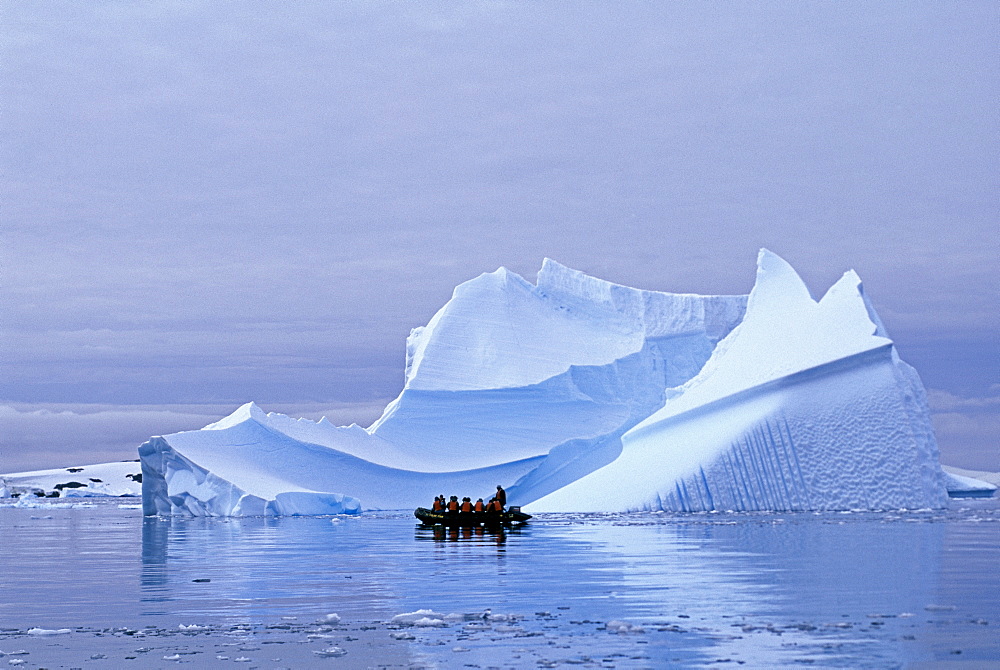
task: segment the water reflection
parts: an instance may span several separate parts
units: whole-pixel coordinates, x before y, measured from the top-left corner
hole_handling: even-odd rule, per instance
[[[1000,617],[1000,577],[994,569],[1000,549],[1000,510],[925,513],[704,515],[540,515],[525,527],[489,529],[415,526],[411,515],[365,515],[355,518],[144,519],[130,511],[97,507],[85,510],[0,510],[0,534],[6,547],[31,547],[31,552],[8,553],[0,579],[0,624],[15,621],[51,628],[95,621],[94,594],[109,625],[129,625],[136,617],[208,622],[215,618],[253,620],[285,616],[315,617],[332,611],[357,620],[386,621],[396,614],[425,608],[443,612],[552,613],[534,633],[597,636],[598,623],[616,619],[643,622],[651,665],[670,665],[678,644],[719,656],[747,658],[751,641],[760,664],[788,662],[789,649],[813,649],[835,642],[844,658],[869,659],[879,668],[933,657],[943,630],[963,643],[963,658],[971,658],[986,635],[997,636]]]
[[[519,536],[525,531],[521,526],[508,528],[501,526],[469,526],[465,527],[437,525],[431,526],[418,524],[415,529],[415,539],[419,541],[450,542],[465,542],[477,545],[494,545],[501,548],[506,544],[508,535]]]

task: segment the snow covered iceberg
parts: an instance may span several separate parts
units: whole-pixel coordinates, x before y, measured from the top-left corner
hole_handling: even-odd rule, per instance
[[[942,506],[947,495],[921,383],[915,372],[900,360],[852,271],[816,303],[794,271],[781,258],[762,250],[751,296],[703,296],[637,290],[603,281],[546,260],[534,285],[502,268],[458,286],[451,300],[424,327],[414,329],[407,341],[404,389],[370,428],[344,427],[265,413],[251,403],[205,429],[154,438],[140,447],[146,514],[308,514],[414,508],[443,493],[486,497],[498,482],[508,487],[508,499],[533,511],[843,509]]]

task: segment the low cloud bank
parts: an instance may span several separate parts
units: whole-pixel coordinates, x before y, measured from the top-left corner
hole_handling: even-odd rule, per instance
[[[233,405],[126,406],[83,404],[7,404],[0,407],[0,473],[8,473],[107,462],[138,459],[137,447],[151,436],[199,429],[236,409]],[[264,406],[268,410],[316,419],[326,416],[335,424],[356,422],[365,426],[377,418],[387,401],[380,400],[366,403],[327,405],[309,404]]]
[[[928,389],[928,397],[934,427],[941,453],[942,463],[962,468],[995,472],[1000,471],[1000,387],[993,387],[990,395],[979,397],[963,397],[942,390]]]

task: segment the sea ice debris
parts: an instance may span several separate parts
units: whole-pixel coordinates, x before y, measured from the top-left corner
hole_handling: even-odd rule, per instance
[[[405,625],[413,625],[419,620],[439,620],[443,622],[444,615],[429,609],[421,609],[414,612],[398,614],[392,617],[390,623]]]
[[[605,628],[609,633],[626,634],[638,634],[645,633],[645,629],[641,626],[633,624],[629,622],[620,620],[611,620],[606,623]]]
[[[26,631],[28,635],[47,636],[69,634],[73,631],[69,628],[55,629],[45,629],[34,627],[36,628],[31,628]]]
[[[334,646],[322,650],[314,651],[314,654],[322,658],[331,658],[343,656],[347,654],[347,651],[340,647]]]

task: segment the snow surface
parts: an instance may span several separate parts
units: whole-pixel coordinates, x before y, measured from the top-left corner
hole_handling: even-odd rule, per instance
[[[366,509],[405,509],[427,504],[438,494],[488,497],[498,483],[507,487],[509,504],[526,505],[530,511],[726,510],[923,508],[944,506],[947,494],[922,385],[913,369],[900,361],[856,274],[850,271],[816,302],[793,269],[775,254],[760,251],[756,283],[749,297],[662,293],[619,286],[545,260],[535,285],[502,268],[464,283],[425,327],[414,329],[407,341],[405,388],[371,427],[341,426],[266,413],[251,402],[205,429],[154,438],[140,447],[146,514],[340,514]]]

